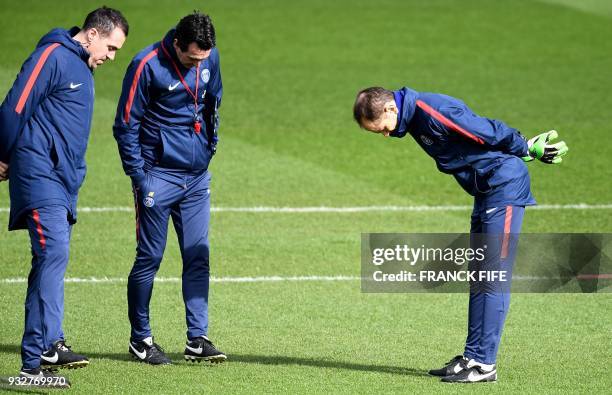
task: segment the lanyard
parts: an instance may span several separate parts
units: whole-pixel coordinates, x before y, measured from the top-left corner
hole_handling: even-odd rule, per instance
[[[201,129],[201,124],[198,117],[197,112],[198,85],[199,81],[199,76],[200,62],[198,62],[196,73],[196,77],[195,94],[189,87],[184,78],[177,65],[166,49],[162,39],[161,46],[163,51],[170,61],[174,69],[178,75],[181,82],[186,89],[189,94],[194,98],[194,129],[196,133],[200,133]]]

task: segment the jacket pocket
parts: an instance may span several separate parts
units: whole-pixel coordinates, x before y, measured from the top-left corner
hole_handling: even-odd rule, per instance
[[[211,154],[206,137],[204,132],[196,134],[191,128],[180,128],[176,129],[160,129],[161,141],[161,153],[159,163],[160,166],[168,168],[191,170],[206,170],[210,161]]]
[[[50,157],[53,164],[53,170],[57,176],[61,181],[68,192],[73,195],[77,194],[84,180],[86,171],[86,167],[84,158],[74,158],[70,152],[53,139],[53,141],[50,152]]]
[[[489,164],[481,168],[474,168],[474,186],[477,193],[488,193],[495,187],[499,185],[492,179],[495,174],[502,164],[502,160],[496,159]]]
[[[525,162],[515,156],[499,161],[499,165],[495,168],[493,174],[490,175],[487,181],[492,188],[496,188],[509,183],[517,179],[528,177],[528,171]]]
[[[161,157],[159,163],[162,167],[184,169],[190,170],[192,168],[193,158],[194,139],[192,131],[186,128],[179,128],[175,129],[161,129],[160,131],[162,147]]]
[[[468,168],[462,170],[456,171],[452,173],[456,180],[463,189],[469,194],[473,196],[476,194],[474,176],[475,173],[471,167],[466,167]]]
[[[200,133],[194,135],[194,155],[192,169],[195,170],[205,170],[207,169],[212,156],[212,152],[207,139],[205,129]]]

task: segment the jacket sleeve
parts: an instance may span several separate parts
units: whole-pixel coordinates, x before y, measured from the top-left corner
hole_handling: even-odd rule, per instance
[[[526,140],[518,130],[510,127],[503,122],[498,120],[489,119],[476,114],[463,102],[455,99],[440,108],[440,113],[441,119],[436,119],[444,124],[445,128],[452,133],[457,133],[468,139],[485,146],[491,149],[496,150],[520,157],[527,155],[528,146]]]
[[[211,74],[206,94],[204,100],[205,104],[203,112],[203,117],[209,141],[213,148],[213,153],[218,140],[217,133],[220,122],[218,110],[221,104],[223,89],[221,76],[218,50],[216,48],[211,55]]]
[[[144,160],[141,154],[141,148],[139,138],[139,130],[141,122],[146,110],[149,98],[150,73],[145,60],[134,59],[128,67],[123,82],[122,91],[118,105],[116,116],[113,128],[113,135],[117,142],[120,156],[125,173],[134,180],[142,179],[145,175],[144,170]]]
[[[211,71],[210,84],[209,83],[211,93],[217,98],[218,106],[220,106],[223,90],[221,75],[220,66],[220,62],[218,50],[216,49],[214,59],[214,66]]]
[[[45,47],[38,48],[24,63],[15,81],[0,107],[0,162],[9,163],[16,143],[22,130],[42,101],[51,94],[60,80],[59,60],[53,53],[60,44],[52,44]]]

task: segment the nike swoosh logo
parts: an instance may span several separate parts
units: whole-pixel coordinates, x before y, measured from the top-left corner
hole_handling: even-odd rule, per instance
[[[481,375],[480,374],[476,374],[474,370],[472,370],[469,374],[467,378],[468,381],[472,382],[478,380],[482,380],[487,378],[491,376],[496,373],[496,370],[495,369],[491,371]]]
[[[493,208],[486,210],[486,214],[488,214],[496,210],[498,208],[496,207],[494,208]]]
[[[82,85],[84,84],[82,83],[77,84],[71,83],[70,83],[70,89],[74,89]]]
[[[198,354],[202,353],[202,348],[200,345],[200,347],[196,349],[197,348],[193,348],[187,345],[186,344],[186,348],[191,351]]]
[[[180,83],[181,82],[177,82],[177,83],[173,85],[171,83],[168,87],[168,90],[171,91],[178,87],[178,86]]]
[[[144,360],[146,357],[146,350],[141,352],[140,353],[137,349],[136,350],[130,342],[129,344],[130,348],[140,359]]]
[[[43,355],[41,355],[41,359],[50,363],[57,363],[58,359],[58,354],[57,351],[53,357],[47,357]]]
[[[463,370],[463,366],[462,368],[461,364],[458,363],[454,366],[453,371],[456,374],[462,371]]]

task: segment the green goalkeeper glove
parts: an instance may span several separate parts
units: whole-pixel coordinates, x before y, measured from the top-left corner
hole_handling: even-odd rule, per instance
[[[556,139],[558,135],[557,131],[552,130],[538,135],[528,140],[528,155],[522,158],[526,162],[536,159],[548,164],[556,164],[562,162],[562,156],[568,152],[568,148],[564,140],[555,144],[551,144],[550,141]]]

